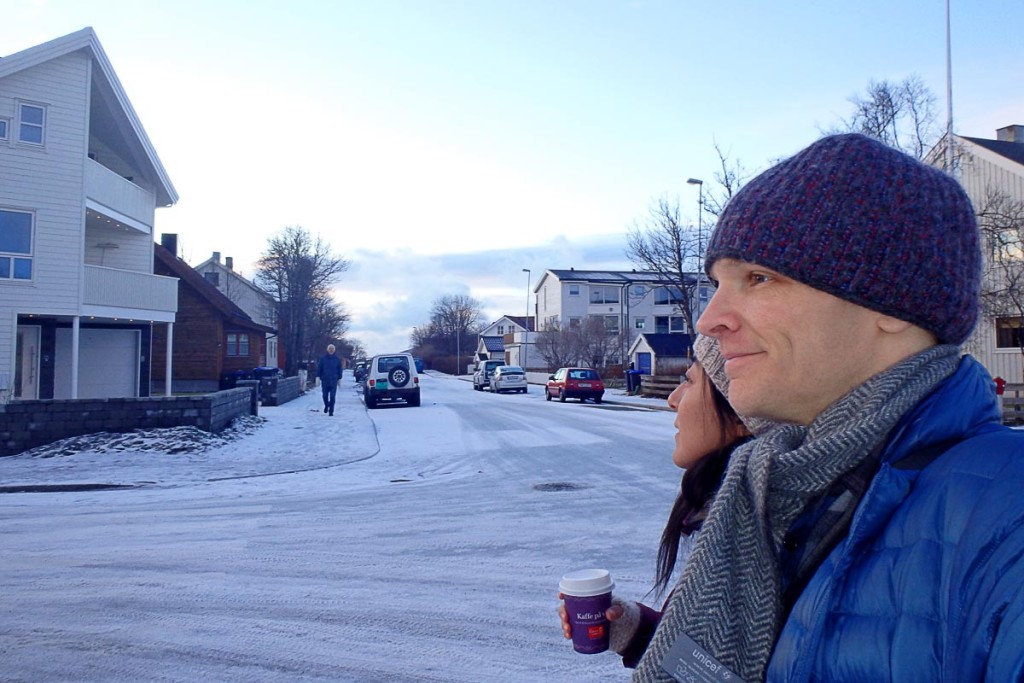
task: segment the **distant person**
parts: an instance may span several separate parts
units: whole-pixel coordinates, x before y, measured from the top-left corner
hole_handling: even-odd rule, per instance
[[[827,136],[748,182],[726,205],[708,246],[704,270],[718,286],[697,325],[699,333],[718,338],[729,382],[729,400],[738,413],[785,422],[735,450],[700,536],[633,680],[642,683],[694,680],[711,670],[716,680],[788,682],[874,681],[997,682],[1024,680],[1024,435],[1003,426],[991,376],[959,347],[971,334],[978,316],[983,255],[972,203],[954,178],[861,134]]]
[[[750,439],[752,430],[760,433],[771,424],[761,420],[747,420],[738,416],[726,399],[728,384],[716,339],[698,336],[694,349],[697,360],[685,373],[683,381],[668,397],[668,404],[676,413],[674,424],[677,430],[672,458],[675,465],[684,470],[679,493],[674,503],[663,531],[657,558],[655,590],[661,594],[667,589],[673,573],[684,566],[721,482],[733,450]],[[610,648],[622,657],[624,667],[635,667],[649,644],[662,614],[645,605],[615,596],[606,614],[610,622]],[[564,636],[571,639],[571,631],[563,604],[559,609]]]
[[[327,353],[319,359],[317,366],[317,376],[321,383],[324,410],[329,416],[333,416],[337,389],[338,384],[342,377],[343,371],[341,359],[335,355],[336,347],[332,344],[328,344]]]

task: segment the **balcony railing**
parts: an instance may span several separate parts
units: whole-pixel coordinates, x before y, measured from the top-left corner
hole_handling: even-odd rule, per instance
[[[177,312],[178,279],[174,278],[130,271],[119,270],[97,266],[85,265],[83,303],[87,305],[101,306],[144,311]]]
[[[145,226],[151,230],[154,223],[155,205],[155,198],[153,194],[91,159],[87,159],[85,170],[85,183],[86,197],[95,203],[108,208]]]

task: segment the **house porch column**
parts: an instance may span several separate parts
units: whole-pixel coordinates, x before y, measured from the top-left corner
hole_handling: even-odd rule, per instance
[[[71,364],[71,380],[70,395],[71,399],[78,399],[79,377],[80,334],[80,316],[75,315],[72,319],[72,341]]]
[[[173,331],[174,323],[170,322],[167,325],[167,337],[165,367],[165,396],[170,397],[172,394],[172,369],[173,339]]]

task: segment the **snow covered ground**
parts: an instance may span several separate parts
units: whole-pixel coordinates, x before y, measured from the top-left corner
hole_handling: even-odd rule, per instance
[[[581,682],[630,679],[615,655],[575,655],[558,628],[556,586],[562,572],[596,565],[611,569],[621,594],[638,599],[650,589],[659,534],[681,474],[670,464],[673,413],[610,405],[546,402],[536,386],[526,395],[490,395],[450,377],[423,377],[423,407],[366,410],[347,376],[334,418],[322,414],[318,392],[261,413],[223,437],[183,431],[87,438],[0,460],[0,490],[76,484],[115,484],[130,488],[0,494],[0,601],[0,679],[7,681],[433,681]]]

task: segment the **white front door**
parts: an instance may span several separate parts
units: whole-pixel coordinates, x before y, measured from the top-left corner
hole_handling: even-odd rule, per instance
[[[40,347],[41,328],[37,326],[23,326],[19,325],[17,329],[16,354],[16,374],[14,384],[14,397],[19,399],[32,400],[37,399],[39,395]]]

